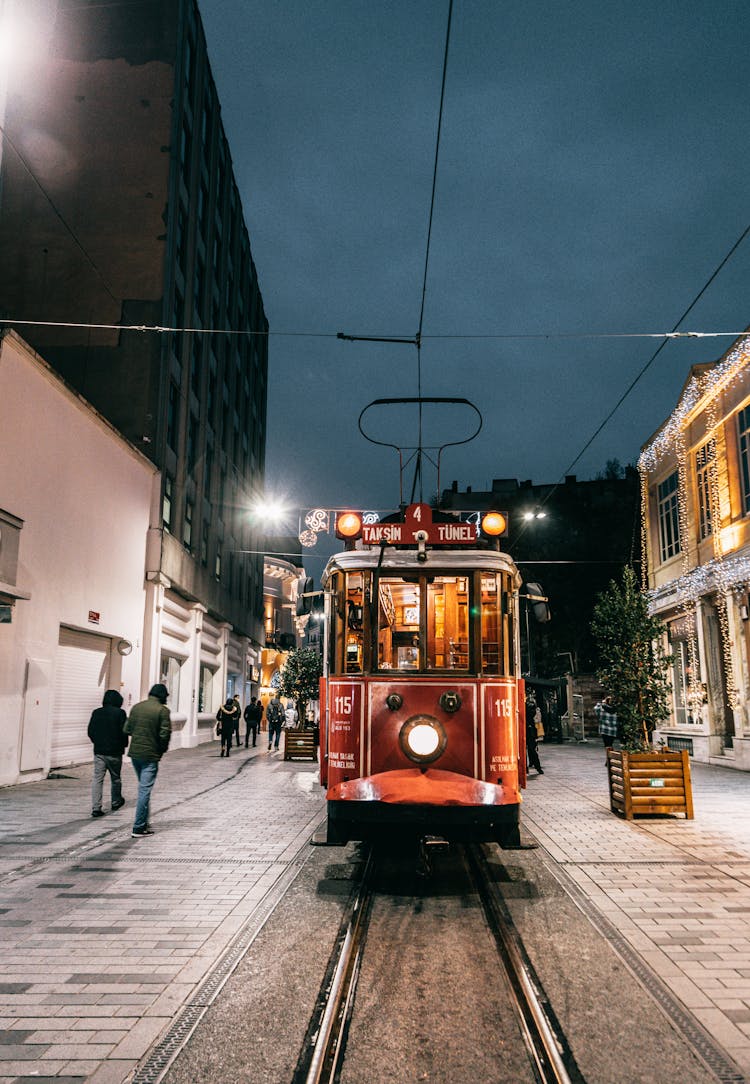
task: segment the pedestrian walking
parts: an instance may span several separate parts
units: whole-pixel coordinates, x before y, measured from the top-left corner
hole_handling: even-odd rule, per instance
[[[288,700],[285,709],[285,721],[284,725],[287,730],[293,728],[297,725],[298,719],[298,713],[295,705],[292,700]]]
[[[235,693],[233,700],[237,709],[237,714],[234,723],[234,734],[236,741],[236,746],[240,748],[240,724],[242,717],[242,710],[240,702],[239,695]]]
[[[88,726],[88,736],[94,747],[94,757],[92,787],[92,817],[97,818],[103,816],[102,803],[103,785],[106,774],[109,773],[111,789],[111,809],[113,813],[125,804],[122,794],[121,774],[123,753],[127,747],[128,739],[123,730],[127,716],[122,708],[123,698],[117,690],[107,690],[104,694],[102,706],[93,711]]]
[[[544,774],[539,758],[538,747],[537,718],[537,712],[539,712],[539,718],[541,722],[541,713],[533,696],[529,696],[526,700],[525,715],[525,721],[527,756],[529,767],[535,770],[539,775]]]
[[[618,735],[618,723],[617,714],[613,702],[612,697],[608,695],[604,697],[602,701],[598,703],[594,706],[594,712],[598,721],[598,731],[604,744],[605,750],[612,747],[615,739]]]
[[[149,821],[150,801],[151,793],[158,771],[160,759],[168,749],[171,736],[170,712],[166,705],[169,690],[162,684],[154,684],[150,690],[147,699],[136,704],[132,709],[124,727],[124,733],[130,736],[130,746],[128,751],[138,782],[138,795],[132,834],[133,838],[153,834]]]
[[[217,733],[221,738],[221,757],[229,756],[233,741],[235,730],[239,728],[240,710],[239,705],[233,698],[228,697],[223,706],[217,711]]]
[[[257,735],[260,730],[263,713],[263,706],[261,701],[253,695],[250,702],[246,707],[244,713],[244,719],[246,724],[245,745],[248,749],[249,739],[252,732],[252,746],[256,746]]]
[[[285,710],[280,698],[280,693],[277,693],[274,699],[269,702],[266,712],[266,717],[268,725],[268,750],[270,751],[273,743],[275,750],[278,750],[282,726],[284,725],[285,719]]]

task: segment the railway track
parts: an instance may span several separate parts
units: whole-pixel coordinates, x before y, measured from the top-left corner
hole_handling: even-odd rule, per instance
[[[450,870],[446,872],[444,856],[438,857],[431,875],[425,878],[389,867],[390,857],[371,850],[341,925],[293,1077],[293,1084],[328,1084],[374,1078],[374,1066],[351,1069],[350,1060],[362,1057],[368,1043],[357,1043],[358,1032],[373,1027],[366,1008],[359,1021],[354,998],[374,940],[382,954],[384,941],[393,934],[385,953],[403,957],[404,970],[409,970],[407,945],[420,942],[419,924],[429,925],[428,954],[439,961],[458,948],[433,937],[433,929],[442,928],[451,941],[462,934],[453,919],[459,912],[466,917],[465,936],[472,949],[484,937],[495,949],[481,957],[483,974],[471,978],[487,991],[477,996],[489,1003],[493,997],[504,1006],[496,1025],[502,1036],[497,1057],[506,1058],[512,1043],[517,1075],[519,1057],[526,1062],[527,1074],[513,1076],[542,1084],[583,1084],[583,1079],[494,884],[482,846],[451,847]],[[368,977],[369,990],[364,999],[394,1020],[382,1030],[387,1035],[398,1028],[396,1021],[407,1017],[417,994],[428,1022],[437,1018],[423,987],[431,980],[423,952],[413,975],[405,976],[406,1003],[400,1004],[398,991],[388,987],[388,961],[374,961]],[[451,1045],[457,1034],[470,1042],[482,1042],[481,1028],[471,1028],[477,1016],[462,993],[450,1003],[450,967],[438,962],[434,982],[446,981],[446,989],[435,998],[450,1013],[464,1011],[468,1016],[443,1030],[429,1022],[426,1038],[417,1034],[412,1046],[417,1060],[426,1043]],[[399,879],[414,884],[413,893],[402,892],[394,908],[388,901],[391,889],[398,891]],[[433,1079],[434,1066],[421,1075],[415,1066],[413,1079]],[[356,1055],[346,1057],[351,1047],[359,1045]],[[372,987],[372,982],[385,984],[380,992]],[[375,1038],[374,1046],[382,1051],[382,1041]],[[498,1062],[498,1079],[506,1075]],[[415,1012],[418,1034],[420,1014]]]

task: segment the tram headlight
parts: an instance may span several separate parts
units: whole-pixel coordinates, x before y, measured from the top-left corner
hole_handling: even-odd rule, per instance
[[[413,754],[421,758],[433,756],[439,745],[440,737],[435,728],[425,723],[422,723],[414,727],[409,734],[407,740],[410,749]]]
[[[399,743],[404,754],[411,760],[417,763],[430,763],[438,759],[445,750],[447,743],[447,735],[441,723],[432,716],[420,715],[412,717],[404,723],[399,735]]]

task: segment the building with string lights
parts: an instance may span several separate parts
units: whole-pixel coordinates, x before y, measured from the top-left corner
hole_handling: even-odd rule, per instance
[[[663,621],[672,664],[672,716],[654,737],[674,749],[687,749],[695,759],[750,771],[750,389],[750,338],[740,337],[719,361],[693,366],[674,411],[643,448],[638,464],[641,481],[643,540],[651,611]]]
[[[177,744],[192,745],[211,737],[215,712],[225,695],[238,692],[244,700],[257,685],[263,642],[263,555],[246,515],[251,498],[264,488],[268,326],[196,0],[145,0],[135,8],[126,4],[72,4],[53,0],[40,4],[0,4],[3,44],[14,41],[0,108],[3,128],[0,156],[0,315],[51,367],[159,471],[145,546],[145,625],[135,647],[142,660],[137,698],[156,680],[168,684]],[[93,640],[102,636],[84,625],[74,631]],[[6,507],[8,514],[24,519],[22,510]]]

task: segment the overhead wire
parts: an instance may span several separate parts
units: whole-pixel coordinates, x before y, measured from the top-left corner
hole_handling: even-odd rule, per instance
[[[83,330],[106,330],[164,334],[190,334],[212,336],[242,336],[264,338],[284,337],[333,339],[416,345],[416,336],[364,335],[350,335],[340,332],[304,330],[270,330],[180,326],[111,323],[101,322],[36,320],[12,317],[0,317],[0,325],[39,327],[54,327]],[[420,342],[445,340],[480,341],[540,340],[553,341],[628,339],[695,339],[738,338],[748,334],[748,327],[741,330],[640,331],[634,332],[600,331],[558,332],[505,332],[476,334],[469,332],[420,334]]]
[[[418,446],[412,490],[412,503],[414,499],[418,478],[419,480],[420,502],[423,498],[423,452],[422,448],[423,426],[421,345],[432,233],[442,128],[453,5],[453,0],[449,0],[442,71],[434,160],[423,273],[418,329],[416,335],[417,369],[418,421]]]
[[[415,336],[403,338],[350,335],[341,333],[308,331],[261,331],[253,329],[170,327],[158,325],[130,325],[88,322],[31,320],[8,317],[0,317],[0,325],[78,328],[76,329],[131,331],[144,333],[284,337],[308,337],[400,342],[416,345],[418,397],[422,390],[421,345],[424,340],[482,340],[487,341],[658,338],[662,341],[545,497],[545,504],[600,434],[649,369],[669,341],[680,338],[737,338],[747,334],[747,329],[740,331],[678,331],[679,327],[710,286],[750,232],[748,225],[669,332],[540,332],[476,334],[459,332],[424,335],[423,327],[442,129],[453,6],[453,0],[449,0],[442,71],[439,107],[421,294],[418,330]],[[117,301],[98,266],[62,213],[4,126],[0,124],[0,133],[94,272],[111,299]],[[421,453],[417,459],[412,497],[419,477],[420,491],[422,483]],[[419,449],[422,443],[422,407],[419,403]]]
[[[750,232],[750,223],[741,234],[714,270],[675,324],[671,332],[664,336],[663,340],[625,390],[601,423],[547,494],[541,503],[541,507],[547,505],[556,491],[595,440],[604,429],[622,404],[641,380],[663,349],[677,332],[680,325],[700,300]],[[522,536],[527,528],[523,524],[515,540]],[[739,334],[748,335],[747,330]]]

